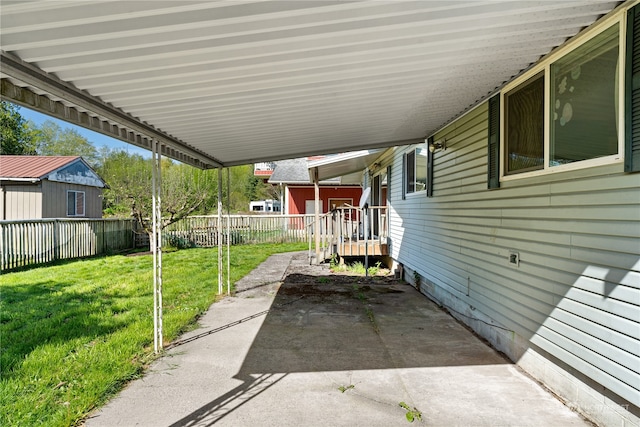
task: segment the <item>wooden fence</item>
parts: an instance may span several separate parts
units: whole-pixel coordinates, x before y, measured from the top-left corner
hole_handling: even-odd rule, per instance
[[[58,260],[84,257],[133,248],[134,244],[133,225],[133,219],[44,219],[34,220],[0,221],[0,269],[4,270]]]
[[[80,258],[139,247],[148,246],[148,236],[141,230],[136,231],[136,225],[133,219],[43,219],[36,220],[0,221],[0,269],[6,270],[64,259]],[[228,238],[231,244],[239,244],[291,242],[307,242],[310,237],[309,225],[313,223],[313,215],[233,215],[222,217],[222,243],[226,244]],[[183,219],[163,229],[163,246],[170,244],[181,244],[185,246],[213,247],[218,245],[218,216],[194,216]]]
[[[308,226],[313,220],[313,215],[231,215],[222,217],[222,240],[225,245],[227,241],[227,233],[231,244],[236,244],[292,242],[306,242],[308,238]],[[218,218],[215,214],[211,216],[192,216],[181,220],[169,226],[163,230],[165,243],[185,244],[189,246],[208,247],[218,246]]]

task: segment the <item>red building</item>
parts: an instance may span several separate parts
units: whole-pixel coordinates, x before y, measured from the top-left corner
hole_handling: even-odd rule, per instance
[[[276,162],[271,177],[268,182],[281,187],[281,197],[284,202],[283,213],[288,214],[310,214],[315,213],[315,195],[314,186],[310,179],[306,158],[302,158]],[[346,204],[357,206],[362,194],[362,188],[359,184],[354,182],[344,183],[340,177],[319,182],[319,196],[321,213],[325,213],[333,208]]]

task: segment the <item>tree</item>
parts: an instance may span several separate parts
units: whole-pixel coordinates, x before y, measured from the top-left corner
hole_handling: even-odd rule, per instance
[[[119,150],[115,150],[108,153],[102,160],[102,164],[98,170],[101,176],[110,187],[104,191],[104,210],[107,215],[123,216],[128,215],[136,219],[137,223],[150,235],[152,231],[152,210],[151,161],[138,155]],[[167,158],[163,158],[161,165],[162,175],[161,202],[161,229],[191,214],[200,213],[217,203],[217,178],[215,170],[202,171],[187,165],[175,163]]]
[[[100,164],[97,171],[110,187],[103,192],[103,207],[105,216],[134,217],[143,230],[150,234],[152,230],[151,161],[139,155],[120,150],[110,150],[102,149]],[[201,170],[188,165],[177,163],[165,157],[162,161],[161,213],[162,217],[161,227],[163,228],[187,216],[197,214],[211,214],[217,212],[218,194],[218,170]],[[269,186],[254,179],[252,166],[248,165],[229,168],[230,186],[227,185],[227,172],[222,175],[222,198],[224,205],[229,199],[231,211],[247,211],[252,196],[263,199]]]
[[[103,191],[103,213],[107,216],[112,216],[123,217],[131,215],[131,206],[132,198],[136,195],[144,192],[151,193],[151,187],[150,181],[151,173],[151,167],[150,162],[139,155],[130,154],[122,150],[102,150],[101,166],[96,170],[105,181],[109,187]]]
[[[19,113],[19,107],[7,101],[0,101],[0,135],[1,141],[0,154],[11,155],[32,155],[36,154],[36,147],[33,129],[29,123]]]
[[[245,165],[239,167],[238,174],[235,181],[243,184],[243,190],[242,194],[245,205],[252,200],[279,199],[279,196],[277,188],[270,184],[265,183],[262,178],[256,177],[253,173],[253,165]],[[248,208],[245,206],[240,209],[244,210]]]
[[[37,153],[41,155],[54,156],[80,156],[95,168],[98,165],[99,157],[97,149],[84,137],[77,131],[71,128],[62,128],[50,119],[41,124],[37,131]]]

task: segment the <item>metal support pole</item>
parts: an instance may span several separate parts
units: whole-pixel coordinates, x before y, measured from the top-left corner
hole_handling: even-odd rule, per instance
[[[156,237],[156,228],[157,224],[156,211],[156,176],[157,172],[156,155],[156,145],[155,141],[152,141],[152,177],[151,181],[152,185],[152,232],[150,236],[150,248],[152,252],[153,260],[153,315],[154,337],[154,352],[157,354],[159,350],[158,339],[158,321],[157,312],[158,307],[157,280],[157,253],[156,248],[157,244]]]
[[[230,169],[228,168],[226,169],[227,173],[227,294],[230,295],[230,242],[231,238],[230,233],[230,225],[231,221],[230,214]]]
[[[157,150],[157,172],[156,176],[157,184],[157,232],[157,246],[158,268],[157,274],[158,276],[158,334],[159,346],[162,351],[163,348],[163,291],[162,268],[162,263],[163,259],[162,252],[162,231],[161,196],[162,183],[161,162],[161,146],[158,141]]]
[[[218,197],[217,210],[218,214],[217,221],[217,234],[218,256],[218,294],[222,294],[223,290],[223,275],[222,242],[222,211],[223,207],[222,198],[222,169],[218,168]]]
[[[162,303],[162,283],[161,218],[161,163],[160,144],[156,141],[152,141],[152,148],[152,232],[150,244],[153,255],[153,267],[154,273],[153,277],[154,313],[154,352],[158,353],[163,347]]]

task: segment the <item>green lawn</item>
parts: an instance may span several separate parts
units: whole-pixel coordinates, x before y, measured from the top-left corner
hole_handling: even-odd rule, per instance
[[[0,426],[31,426],[36,425],[59,426],[76,425],[92,410],[102,404],[128,381],[139,376],[153,357],[153,335],[152,256],[113,256],[81,260],[0,275]],[[217,248],[181,250],[163,255],[164,339],[168,343],[190,327],[217,297]],[[307,244],[262,244],[231,247],[231,284],[241,278],[272,254],[304,249]]]

